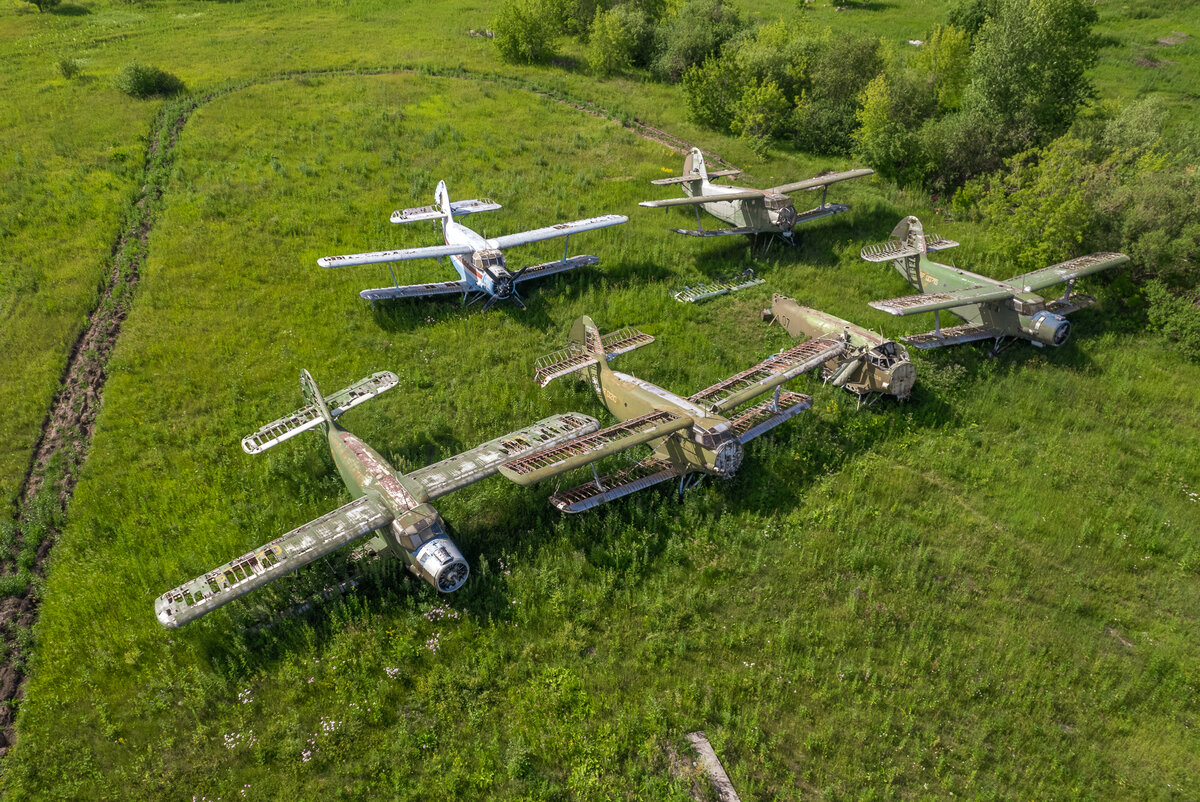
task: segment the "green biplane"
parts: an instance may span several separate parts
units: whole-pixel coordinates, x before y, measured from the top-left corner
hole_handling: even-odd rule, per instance
[[[874,262],[892,262],[896,270],[922,294],[869,303],[873,307],[897,316],[934,312],[935,331],[902,337],[906,343],[922,349],[993,339],[993,356],[1013,340],[1024,339],[1039,347],[1046,345],[1060,346],[1067,341],[1072,326],[1064,315],[1096,303],[1093,297],[1073,292],[1076,279],[1128,262],[1128,256],[1118,253],[1094,253],[1015,277],[1003,282],[932,261],[927,254],[957,246],[957,242],[934,235],[925,235],[920,221],[912,215],[899,222],[886,242],[862,248],[861,258]],[[1068,283],[1064,296],[1048,301],[1034,292],[1062,282]],[[940,325],[940,310],[948,309],[965,323],[944,329]]]
[[[556,378],[579,373],[589,381],[602,404],[621,422],[605,429],[507,461],[499,469],[502,475],[521,485],[530,485],[586,465],[592,468],[593,480],[550,496],[551,503],[562,512],[580,512],[662,482],[678,479],[680,493],[706,475],[731,477],[742,464],[745,443],[811,407],[810,396],[781,389],[782,384],[839,355],[847,346],[838,339],[814,339],[776,354],[749,369],[684,398],[634,376],[612,370],[607,363],[616,356],[653,341],[653,337],[629,328],[602,337],[590,317],[579,317],[572,329],[569,346],[537,360],[536,378],[543,387]],[[652,455],[611,475],[599,476],[594,462],[642,444],[651,446]],[[758,397],[773,390],[771,399],[745,406]]]

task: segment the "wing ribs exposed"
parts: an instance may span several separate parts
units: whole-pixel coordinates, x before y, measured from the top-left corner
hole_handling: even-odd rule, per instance
[[[744,402],[817,366],[842,353],[845,349],[845,344],[839,341],[826,339],[813,339],[772,356],[758,365],[715,384],[691,396],[688,400],[716,412],[732,409]]]
[[[553,494],[549,500],[554,507],[565,513],[578,513],[682,475],[667,462],[656,458],[650,458],[615,473],[601,476],[598,481],[590,481],[570,489]]]
[[[744,444],[779,425],[811,407],[811,397],[803,394],[791,392],[782,392],[779,397],[777,403],[774,399],[754,406],[742,413],[732,420],[731,430],[741,443]]]

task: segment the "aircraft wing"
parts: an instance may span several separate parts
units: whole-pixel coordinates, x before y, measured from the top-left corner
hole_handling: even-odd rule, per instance
[[[703,181],[702,175],[692,173],[691,175],[651,180],[650,184],[657,185],[670,185]],[[742,171],[735,169],[730,170],[710,171],[708,175],[709,180],[740,175]]]
[[[964,305],[1003,300],[1013,297],[1015,293],[1014,289],[997,285],[978,285],[942,293],[931,293],[914,295],[879,301],[868,302],[870,306],[897,316],[901,316],[952,308]]]
[[[552,226],[498,237],[488,241],[491,247],[500,249],[560,237],[628,222],[628,218],[623,215],[603,215],[601,216],[559,224]]]
[[[845,344],[839,340],[825,339],[814,339],[775,354],[757,365],[709,387],[691,396],[688,400],[717,413],[735,408],[746,401],[771,389],[841,354],[845,349]]]
[[[902,336],[902,340],[915,347],[924,350],[946,346],[996,338],[1004,336],[1004,331],[990,326],[970,323],[924,333]]]
[[[406,478],[416,480],[425,490],[424,501],[428,501],[488,477],[496,473],[502,463],[527,455],[535,451],[560,444],[576,437],[597,431],[601,426],[595,418],[575,413],[566,413],[553,416],[457,455],[407,474]]]
[[[741,227],[737,228],[715,229],[670,229],[674,232],[689,236],[700,237],[729,236],[738,235],[750,235],[760,233],[760,229],[752,227]]]
[[[165,627],[174,628],[204,615],[373,531],[389,525],[393,519],[392,513],[384,503],[374,496],[363,496],[262,546],[163,594],[155,602],[156,616]]]
[[[763,192],[755,189],[748,189],[735,192],[709,195],[696,195],[687,197],[673,198],[639,202],[640,206],[652,208],[702,204],[715,202],[750,199],[757,199],[761,200],[765,197]]]
[[[526,267],[517,273],[514,278],[514,283],[540,278],[581,267],[598,264],[600,260],[597,256],[585,254]]]
[[[783,194],[801,190],[821,188],[842,181],[866,176],[874,174],[874,170],[867,168],[861,168],[847,171],[831,173],[801,181],[777,186],[767,190],[769,192]]]
[[[692,425],[691,419],[666,410],[651,413],[619,423],[597,432],[570,440],[559,445],[541,449],[503,464],[499,468],[500,473],[517,484],[527,486],[575,468],[580,467],[646,442],[663,437]]]
[[[406,223],[430,220],[440,220],[443,216],[442,211],[434,206],[430,205],[421,207],[409,208],[394,211],[390,219],[392,223]],[[456,217],[474,213],[502,209],[501,205],[489,199],[470,199],[472,200],[451,201],[451,213]]]
[[[464,280],[453,280],[449,281],[414,285],[396,286],[364,290],[359,293],[361,297],[373,303],[377,301],[406,298],[427,297],[451,294],[465,294],[469,288]]]
[[[331,268],[400,261],[427,258],[439,258],[452,255],[462,255],[472,253],[475,249],[468,245],[439,245],[337,256],[322,257],[318,261],[318,266]]]
[[[1025,292],[1033,292],[1043,288],[1114,267],[1129,261],[1129,257],[1120,253],[1101,252],[1080,257],[1058,264],[1012,278],[1007,282],[1020,288]]]

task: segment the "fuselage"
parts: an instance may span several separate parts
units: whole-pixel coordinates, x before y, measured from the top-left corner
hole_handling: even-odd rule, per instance
[[[762,192],[765,203],[760,203],[755,200],[746,201],[742,199],[712,202],[703,204],[704,210],[713,216],[736,227],[750,227],[765,232],[782,232],[783,228],[780,224],[780,216],[789,216],[794,220],[796,215],[791,200],[786,196]],[[758,191],[751,188],[716,185],[705,179],[699,183],[699,196],[718,198],[723,195],[738,194],[748,191]],[[683,184],[684,193],[690,196],[695,196],[694,184]]]
[[[692,421],[691,426],[653,443],[656,456],[670,461],[676,468],[721,475],[732,475],[740,465],[744,449],[733,433],[730,421],[654,384],[621,372],[595,369],[592,374],[593,385],[599,398],[614,417],[624,421],[658,411],[669,411]]]
[[[503,254],[500,250],[493,248],[487,240],[476,232],[457,221],[443,221],[444,238],[447,245],[465,245],[473,248],[473,253],[465,255],[452,255],[450,259],[463,280],[467,283],[469,290],[479,290],[502,299],[512,295],[513,276],[507,269]]]

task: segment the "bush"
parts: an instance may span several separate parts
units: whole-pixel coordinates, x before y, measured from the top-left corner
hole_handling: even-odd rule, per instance
[[[588,51],[588,62],[593,72],[599,75],[607,75],[646,63],[652,43],[653,30],[644,12],[638,6],[626,4],[604,11],[598,11],[591,28]]]
[[[113,81],[117,89],[132,97],[142,99],[157,96],[171,96],[184,90],[184,84],[179,78],[159,68],[143,65],[135,60],[125,66]]]
[[[550,3],[539,0],[506,0],[500,7],[492,24],[494,41],[503,60],[519,63],[535,63],[547,61],[556,55],[556,47],[558,16]]]
[[[769,141],[781,134],[789,120],[791,109],[791,105],[777,84],[769,79],[766,83],[754,85],[746,89],[736,107],[731,125],[731,130],[745,140],[756,153],[763,154]]]
[[[654,71],[661,77],[676,83],[692,67],[701,64],[709,57],[719,53],[723,45],[744,29],[745,25],[735,8],[723,4],[720,0],[689,0],[679,8],[675,17],[660,27],[657,46],[659,55],[654,64]]]
[[[1162,281],[1152,280],[1145,285],[1145,293],[1148,304],[1148,314],[1151,325],[1167,338],[1181,345],[1180,350],[1195,360],[1200,359],[1200,293],[1193,291],[1178,296],[1172,293]]]
[[[29,2],[37,7],[40,12],[44,12],[59,5],[63,0],[29,0]]]
[[[58,59],[56,63],[56,67],[61,76],[68,80],[72,79],[79,75],[82,71],[82,64],[79,60],[72,57],[65,56]]]

